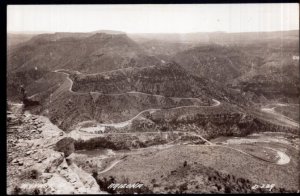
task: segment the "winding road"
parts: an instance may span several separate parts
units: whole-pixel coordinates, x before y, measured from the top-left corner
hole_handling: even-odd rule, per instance
[[[207,142],[208,145],[206,146],[218,147],[230,149],[241,153],[245,155],[253,157],[259,160],[260,160],[273,164],[280,165],[284,165],[289,163],[290,162],[290,158],[285,152],[279,151],[279,150],[268,147],[263,147],[269,149],[276,152],[279,159],[274,163],[270,161],[266,160],[265,159],[252,154],[246,152],[242,150],[234,148],[229,146],[216,144],[209,141],[204,138],[200,135],[196,134],[192,134],[192,135],[197,136],[206,142]],[[197,145],[188,145],[191,146],[199,146]]]
[[[97,173],[100,174],[101,174],[106,172],[110,170],[120,162],[122,161],[122,159],[120,160],[116,160],[112,162],[109,166],[100,172]]]
[[[278,157],[279,157],[279,160],[277,162],[278,165],[284,165],[289,163],[290,162],[290,158],[286,153],[273,148],[268,147],[264,147],[266,148],[276,152]]]
[[[289,163],[290,161],[290,157],[285,153],[281,151],[270,148],[268,148],[274,151],[276,151],[277,154],[279,159],[276,162],[276,163],[266,160],[265,159],[252,154],[246,152],[242,150],[237,149],[229,146],[221,145],[213,144],[215,145],[211,145],[211,146],[215,146],[231,149],[237,151],[241,153],[255,158],[272,164],[280,165],[284,165]]]
[[[61,70],[56,70],[53,72],[63,74],[67,76],[67,80],[71,83],[70,84],[68,88],[68,91],[72,93],[79,94],[87,94],[91,93],[104,95],[113,96],[117,96],[127,94],[139,94],[152,96],[161,97],[165,98],[178,99],[182,100],[183,99],[199,101],[201,102],[202,101],[198,98],[193,98],[175,97],[168,97],[161,95],[151,94],[142,92],[134,91],[127,92],[123,93],[102,93],[93,91],[89,92],[76,92],[72,90],[73,86],[73,82],[70,78],[68,73],[66,73]],[[213,99],[214,102],[218,103],[219,106],[220,102],[216,100]],[[206,106],[202,106],[200,107],[204,107]],[[208,107],[210,107],[209,105]]]
[[[96,126],[95,129],[99,129],[99,127],[103,127],[108,126],[117,128],[121,128],[127,126],[132,123],[132,121],[139,117],[141,115],[146,112],[150,112],[151,113],[162,110],[167,110],[183,108],[195,108],[212,107],[216,107],[220,105],[221,104],[218,100],[212,99],[214,103],[213,105],[209,106],[197,106],[193,105],[187,106],[183,106],[166,109],[150,109],[144,110],[139,113],[135,116],[128,120],[122,122],[114,123],[103,123],[97,124],[97,128]],[[53,72],[64,74],[69,82],[68,89],[69,92],[81,95],[83,94],[87,94],[92,93],[111,96],[115,96],[127,94],[141,94],[145,95],[163,97],[167,97],[160,95],[155,95],[141,92],[137,92],[133,91],[129,92],[113,94],[105,94],[97,92],[74,92],[72,89],[73,85],[73,81],[69,78],[69,74],[64,72],[62,71],[64,70],[56,70]],[[210,146],[226,148],[237,151],[248,156],[249,156],[268,162],[270,162],[264,159],[235,148],[228,146],[215,144],[207,140],[206,139],[199,135],[195,134],[195,136],[197,136],[209,144],[207,145]],[[275,164],[279,165],[283,165],[289,163],[290,159],[288,155],[287,155],[283,152],[274,149],[270,149],[276,151],[277,155],[278,155],[279,159]],[[299,126],[300,125],[292,121],[287,117],[282,115],[275,112],[274,108],[262,108],[262,112],[263,111],[279,116],[282,120],[282,118],[287,121],[294,126]],[[116,160],[108,167],[99,173],[103,173],[106,172],[110,170],[122,160]],[[177,99],[188,99],[190,100],[201,101],[197,98],[187,98],[173,97],[169,97],[167,98]],[[91,134],[87,133],[89,135],[93,135],[95,134]],[[79,130],[79,129],[77,131],[81,132]],[[82,134],[84,133],[79,133]],[[190,145],[193,146],[195,145]]]
[[[220,105],[221,103],[217,100],[213,99],[211,100],[215,103],[213,105],[209,106],[195,106],[197,105],[182,106],[165,109],[150,109],[144,110],[139,113],[135,116],[128,120],[122,122],[114,123],[104,123],[98,124],[98,127],[103,127],[107,126],[117,128],[121,128],[129,125],[134,120],[144,113],[149,112],[152,114],[154,112],[162,110],[170,110],[184,108],[199,108],[212,107],[216,107]],[[84,94],[95,93],[103,95],[107,95],[112,96],[116,95],[133,94],[142,94],[146,95],[153,96],[165,97],[166,96],[149,94],[141,92],[136,92],[134,91],[116,94],[105,94],[97,92],[75,92],[72,90],[73,82],[69,77],[69,74],[64,72],[61,70],[55,70],[54,72],[63,74],[67,76],[67,80],[69,81],[68,90],[69,92],[81,95]],[[169,97],[167,98],[178,99],[183,99],[196,100],[201,102],[200,99],[196,98],[189,98],[173,97]]]
[[[166,109],[150,109],[144,110],[142,111],[132,118],[126,121],[117,123],[102,123],[97,125],[100,126],[108,126],[117,128],[121,128],[130,125],[132,121],[136,119],[141,115],[147,112],[150,112],[151,114],[157,111],[166,110],[171,110],[183,108],[194,108],[211,107],[215,107],[220,105],[220,102],[216,100],[213,99],[213,100],[215,103],[214,105],[210,106],[182,106]]]

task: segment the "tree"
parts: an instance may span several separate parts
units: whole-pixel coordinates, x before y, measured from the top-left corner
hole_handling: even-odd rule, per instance
[[[17,185],[16,185],[13,190],[11,194],[13,195],[17,195],[21,193],[21,188]]]
[[[179,190],[180,195],[181,194],[185,191],[187,190],[187,183],[184,183],[180,185]]]
[[[37,179],[39,175],[39,173],[36,169],[32,169],[34,170],[31,170],[30,177],[33,179]]]
[[[96,180],[98,176],[98,171],[97,170],[93,170],[92,173],[92,178],[93,176]]]
[[[187,165],[187,161],[184,161],[184,162],[183,166],[186,167]]]
[[[40,191],[37,187],[33,190],[32,194],[35,195],[40,195]]]
[[[231,188],[229,186],[225,186],[225,193],[231,193]]]

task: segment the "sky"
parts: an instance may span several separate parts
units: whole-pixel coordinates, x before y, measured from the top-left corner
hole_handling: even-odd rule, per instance
[[[154,4],[142,5],[7,5],[7,32],[17,32],[24,31],[29,32],[33,31],[46,32],[87,32],[101,30],[116,30],[131,33],[175,33],[208,32],[220,31],[229,32],[247,32],[270,31],[294,30],[299,29],[299,4],[295,3],[288,4],[196,4],[190,5],[184,4],[152,5]]]

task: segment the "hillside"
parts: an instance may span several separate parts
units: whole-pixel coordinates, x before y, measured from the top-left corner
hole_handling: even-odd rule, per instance
[[[34,36],[36,35],[34,34],[22,34],[12,33],[8,33],[7,36],[7,48],[10,49],[21,43],[25,42],[29,40]]]
[[[7,192],[14,194],[54,194],[151,193],[236,193],[297,192],[299,183],[298,176],[299,145],[299,104],[295,104],[299,97],[299,58],[299,47],[295,42],[297,32],[243,33],[235,33],[229,34],[221,32],[209,33],[151,35],[141,35],[137,37],[118,31],[102,30],[88,33],[73,33],[63,32],[51,34],[39,34],[27,41],[23,39],[18,43],[8,48],[7,83],[7,153],[8,175]],[[143,188],[133,189],[120,188],[113,190],[108,186],[112,183],[142,183]],[[260,183],[269,183],[268,187],[259,188]]]
[[[246,46],[242,46],[241,50],[246,52],[252,55],[259,56],[263,59],[262,63],[252,67],[250,71],[242,75],[232,82],[233,86],[239,88],[245,92],[252,92],[260,96],[264,96],[269,99],[278,100],[285,102],[297,102],[299,94],[299,58],[299,44],[298,46],[299,39],[287,39],[272,40],[271,42],[263,42],[250,44]]]
[[[159,62],[154,57],[150,57],[133,41],[124,34],[114,34],[98,33],[90,35],[91,34],[73,33],[57,33],[55,34],[42,34],[34,37],[8,53],[8,68],[14,71],[24,70],[34,67],[51,70],[62,68],[69,69],[73,69],[87,73],[102,72],[126,67],[143,66],[152,65]]]
[[[252,101],[259,102],[264,99],[279,100],[285,102],[295,102],[299,94],[299,44],[299,31],[284,31],[282,32],[237,33],[213,33],[209,34],[209,42],[205,43],[198,43],[197,46],[174,54],[172,59],[189,71],[189,72],[202,77],[208,76],[212,80],[247,94],[250,97],[254,96]]]
[[[221,85],[209,79],[205,76],[201,77],[196,76],[188,72],[181,66],[174,62],[172,62],[157,66],[153,66],[137,69],[124,69],[111,72],[95,74],[89,74],[85,75],[81,74],[77,74],[70,76],[74,81],[72,89],[77,92],[89,92],[91,91],[106,94],[114,94],[134,91],[135,92],[139,92],[158,95],[162,95],[168,97],[184,97],[216,99],[241,105],[247,104],[251,104],[247,99],[240,94],[229,89],[223,89]]]
[[[121,93],[135,91],[152,94],[161,95],[169,97],[196,97],[200,95],[193,90],[197,88],[205,92],[208,91],[208,84],[206,80],[202,78],[191,77],[182,67],[175,63],[169,63],[161,66],[155,66],[138,69],[125,69],[117,71],[104,73],[84,75],[82,74],[73,76],[74,80],[73,90],[80,92],[88,92],[92,91],[106,94],[117,93]],[[209,96],[208,93],[201,93]]]
[[[157,66],[138,69],[127,69],[100,74],[78,74],[70,75],[71,79],[66,79],[64,83],[52,94],[50,100],[46,100],[43,104],[49,111],[50,118],[64,129],[81,121],[88,120],[96,120],[99,122],[119,122],[127,120],[133,117],[144,110],[151,109],[169,108],[192,105],[199,106],[211,105],[214,95],[209,91],[210,86],[204,79],[196,78],[191,78],[182,68],[175,64],[169,64],[162,66]],[[64,73],[55,73],[61,75]]]
[[[51,34],[40,34],[27,41],[8,49],[8,80],[9,96],[16,96],[18,92],[11,93],[22,84],[29,89],[33,81],[40,79],[48,72],[58,69],[66,69],[79,71],[83,73],[96,73],[132,67],[145,67],[162,64],[174,61],[190,73],[196,76],[210,79],[210,83],[217,83],[218,85],[232,88],[227,90],[232,92],[239,91],[252,101],[257,102],[267,99],[278,99],[295,102],[295,98],[298,94],[298,66],[299,60],[292,58],[299,56],[298,31],[268,32],[232,33],[217,32],[211,33],[173,34],[131,34],[127,35],[123,32],[104,30],[86,33],[72,33],[62,32]]]
[[[184,67],[190,72],[196,75],[200,76],[205,77],[209,76],[209,78],[215,81],[220,82],[225,84],[238,77],[250,71],[251,66],[260,64],[262,60],[261,58],[249,55],[239,50],[235,47],[223,46],[215,44],[211,44],[209,45],[201,45],[178,53],[173,56],[173,59],[178,63]]]
[[[65,75],[65,81],[56,91],[52,93],[49,99],[41,100],[43,111],[49,116],[52,121],[64,130],[68,130],[80,122],[85,121],[96,121],[100,123],[104,123],[121,124],[126,121],[130,124],[128,120],[139,116],[143,116],[143,112],[149,112],[168,109],[175,114],[183,110],[192,112],[193,108],[204,111],[220,104],[219,102],[243,105],[249,105],[248,100],[240,94],[231,92],[219,86],[209,82],[207,79],[194,76],[185,71],[184,69],[175,63],[168,63],[164,65],[131,69],[126,69],[98,74],[90,74],[74,73],[70,75],[65,72],[57,72],[56,75]],[[226,111],[226,108],[221,107],[218,111]],[[235,108],[229,105],[229,108]]]
[[[65,69],[76,70],[85,73],[94,73],[108,71],[128,67],[139,67],[160,64],[159,60],[152,56],[147,55],[138,45],[124,34],[88,33],[57,33],[53,34],[43,34],[35,36],[28,41],[22,43],[8,51],[8,63],[7,67],[8,71],[8,88],[14,89],[21,84],[25,85],[26,88],[35,81],[41,78],[50,71],[63,68]],[[18,94],[18,92],[10,93],[11,95]],[[24,77],[23,75],[27,75],[29,77]]]

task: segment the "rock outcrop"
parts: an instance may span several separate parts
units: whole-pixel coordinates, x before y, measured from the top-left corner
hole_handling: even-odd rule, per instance
[[[22,113],[22,111],[15,108],[16,107],[22,107],[22,104],[13,104],[11,108],[14,108],[14,110],[9,111],[10,117],[8,125],[8,156],[7,160],[8,168],[8,186],[7,190],[8,194],[99,194],[103,193],[93,177],[89,174],[77,167],[72,160],[65,158],[74,151],[74,143],[72,143],[72,138],[68,138],[62,139],[62,131],[55,126],[50,124],[49,120],[44,117],[37,116],[26,113]],[[52,146],[58,143],[59,151],[55,151]],[[15,126],[14,121],[19,122],[18,128],[14,129]],[[15,113],[17,111],[20,113]]]

